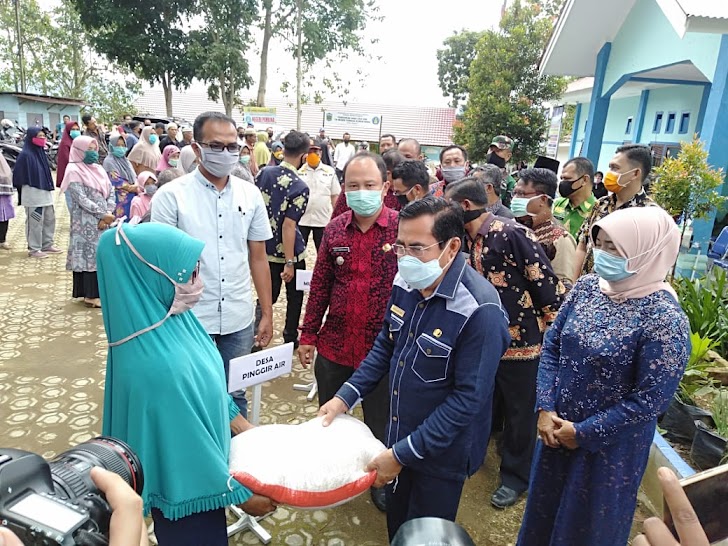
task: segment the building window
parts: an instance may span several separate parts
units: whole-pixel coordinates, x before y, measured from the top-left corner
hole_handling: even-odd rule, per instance
[[[676,113],[673,112],[668,114],[667,122],[666,125],[665,134],[671,134],[674,132],[675,126],[676,117]]]
[[[655,120],[653,126],[653,133],[657,134],[661,132],[663,116],[663,112],[657,112],[655,118]]]
[[[624,133],[628,135],[632,133],[633,119],[633,117],[629,117],[628,119],[627,117],[627,123],[625,131],[626,132]]]
[[[682,134],[687,134],[689,128],[690,120],[690,113],[688,112],[684,112],[683,114],[682,112],[679,128],[679,133]]]

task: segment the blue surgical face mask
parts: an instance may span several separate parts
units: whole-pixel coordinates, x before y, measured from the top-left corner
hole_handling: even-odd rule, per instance
[[[405,282],[414,289],[423,290],[429,287],[442,275],[444,268],[440,266],[439,261],[447,248],[447,245],[437,258],[427,262],[423,262],[417,258],[412,256],[406,255],[398,259],[398,269],[399,273]]]
[[[156,134],[152,134],[149,138],[149,142],[152,144],[156,144],[158,141],[158,137]]]
[[[599,249],[593,249],[594,257],[594,271],[602,278],[607,281],[620,281],[628,278],[635,273],[627,270],[628,259],[624,257],[614,255]]]
[[[81,135],[81,131],[79,130],[74,129],[69,132],[71,139],[74,139]]]
[[[517,197],[513,197],[511,201],[510,208],[516,218],[527,216],[534,216],[526,210],[531,199],[535,199],[541,197],[540,195],[531,198]]]
[[[372,216],[378,212],[382,205],[382,194],[381,190],[357,190],[353,191],[346,191],[345,194],[347,204],[353,212],[363,217],[368,217]]]

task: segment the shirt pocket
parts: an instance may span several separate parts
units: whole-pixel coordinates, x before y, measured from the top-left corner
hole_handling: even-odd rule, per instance
[[[390,312],[389,323],[389,337],[390,341],[394,341],[397,337],[401,330],[404,325],[404,321]]]
[[[415,374],[423,381],[427,383],[441,381],[446,378],[449,364],[449,359],[452,349],[451,347],[437,340],[431,336],[423,333],[418,337],[416,342],[418,349],[411,367]]]

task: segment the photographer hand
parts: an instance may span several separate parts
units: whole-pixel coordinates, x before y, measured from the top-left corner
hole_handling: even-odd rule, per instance
[[[278,504],[274,501],[261,495],[253,494],[246,502],[240,505],[240,508],[248,514],[257,517],[263,516],[276,510]]]
[[[697,516],[674,472],[662,466],[658,471],[658,476],[665,500],[673,516],[675,528],[680,538],[680,543],[676,542],[672,534],[663,521],[658,518],[648,518],[643,524],[643,534],[636,537],[633,542],[633,546],[709,546],[709,542]]]
[[[10,530],[4,527],[0,526],[0,546],[23,546],[23,545],[19,538]]]
[[[92,480],[103,493],[112,509],[112,513],[109,532],[109,546],[133,546],[146,544],[146,528],[143,518],[143,505],[141,497],[118,475],[98,467],[94,467],[90,474]]]

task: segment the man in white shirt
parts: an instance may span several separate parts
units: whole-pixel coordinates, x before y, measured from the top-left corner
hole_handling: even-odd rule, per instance
[[[348,162],[356,153],[356,147],[352,144],[350,144],[350,136],[348,132],[343,134],[343,141],[336,146],[334,153],[334,164],[339,181],[343,181],[343,172],[344,168]]]
[[[338,196],[341,192],[341,187],[334,169],[321,161],[322,149],[311,138],[311,146],[305,163],[299,173],[309,188],[309,197],[306,210],[299,223],[299,228],[306,246],[308,245],[309,236],[312,232],[315,246],[318,251],[323,235],[324,229],[329,222]]]
[[[154,195],[151,220],[171,225],[206,243],[200,259],[200,274],[204,284],[203,295],[193,311],[217,346],[223,361],[228,380],[230,359],[249,354],[253,346],[266,347],[272,338],[272,290],[265,241],[273,237],[265,204],[258,188],[229,174],[238,161],[239,147],[234,119],[217,112],[205,112],[195,119],[193,147],[200,163],[198,169],[164,186]],[[254,337],[254,307],[251,286],[251,276],[262,308],[262,315],[257,335]],[[243,416],[247,418],[247,404],[243,390],[232,394]]]

